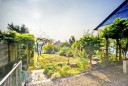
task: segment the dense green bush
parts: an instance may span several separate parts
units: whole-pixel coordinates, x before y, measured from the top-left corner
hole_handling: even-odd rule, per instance
[[[48,75],[46,76],[51,76],[55,71],[55,69],[53,65],[49,65],[45,66],[44,70],[44,74]]]
[[[51,44],[48,44],[43,47],[44,53],[48,54],[52,54],[58,51],[58,48],[55,46]]]
[[[71,69],[71,67],[67,65],[63,66],[60,70],[61,77],[62,76],[64,77],[68,76],[69,76],[69,75],[67,71]]]
[[[65,47],[64,47],[60,49],[59,54],[61,56],[66,56],[66,54],[69,50],[71,48]]]
[[[74,55],[72,50],[70,50],[72,49],[68,47],[64,47],[62,48],[61,48],[58,54],[61,56],[73,57],[73,55]]]
[[[11,62],[10,62],[4,66],[0,67],[0,79],[4,77],[4,76],[8,74],[13,67],[15,65],[13,64],[17,65],[15,64],[16,62],[17,61],[13,61]]]

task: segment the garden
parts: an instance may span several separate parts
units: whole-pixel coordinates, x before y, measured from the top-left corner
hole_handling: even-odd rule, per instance
[[[98,36],[94,36],[91,34],[83,34],[83,37],[78,40],[75,40],[75,37],[73,36],[70,37],[68,42],[63,42],[59,45],[54,45],[54,43],[46,43],[42,48],[43,53],[41,54],[35,53],[35,56],[37,56],[37,60],[36,62],[35,59],[36,57],[32,58],[30,62],[29,70],[42,69],[44,69],[44,74],[49,78],[53,80],[62,77],[66,77],[71,76],[82,73],[91,69],[92,69],[93,66],[92,61],[97,59],[98,65],[101,68],[107,67],[111,65],[116,65],[123,62],[122,61],[123,59],[127,59],[126,55],[127,53],[128,47],[127,49],[128,41],[127,37],[128,25],[128,19],[122,19],[118,18],[114,20],[112,24],[109,25],[104,27],[105,29],[100,30],[100,34],[99,32]],[[42,41],[40,37],[40,41]],[[38,68],[37,66],[38,64]]]
[[[23,24],[20,28],[20,26],[13,25],[13,23],[8,25],[9,32],[0,32],[0,36],[1,40],[7,40],[8,48],[9,51],[13,51],[13,52],[8,54],[8,63],[13,61],[21,60],[23,61],[23,65],[26,65],[28,69],[24,69],[27,70],[31,70],[29,71],[42,69],[44,70],[43,74],[49,79],[53,80],[59,78],[72,76],[92,70],[93,66],[95,66],[91,63],[95,60],[97,61],[97,65],[101,68],[103,68],[107,67],[111,65],[116,65],[123,62],[122,61],[123,59],[127,60],[128,40],[128,34],[127,36],[128,30],[128,19],[124,19],[118,18],[113,21],[113,23],[107,26],[103,26],[105,28],[100,30],[98,36],[93,36],[95,35],[88,33],[82,35],[84,36],[77,40],[76,40],[74,36],[71,36],[68,41],[63,42],[59,42],[59,44],[58,44],[47,38],[35,38],[33,34],[29,34],[27,29]],[[43,43],[42,45],[38,43],[39,42]],[[15,46],[14,44],[18,44],[18,46]],[[14,52],[17,49],[18,52]],[[13,47],[11,45],[13,42]],[[20,52],[19,49],[22,48]],[[34,48],[35,50],[37,52],[34,52]],[[41,49],[39,52],[39,48]],[[16,48],[19,47],[21,48]],[[16,56],[15,58],[13,57]]]

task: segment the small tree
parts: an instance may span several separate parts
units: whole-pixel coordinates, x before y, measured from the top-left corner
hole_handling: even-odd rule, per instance
[[[69,40],[70,45],[72,45],[75,41],[75,37],[73,36],[71,36],[71,38]]]

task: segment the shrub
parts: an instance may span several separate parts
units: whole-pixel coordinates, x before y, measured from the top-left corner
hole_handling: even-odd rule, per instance
[[[60,67],[61,67],[65,65],[64,62],[60,62],[56,65]]]
[[[80,70],[78,69],[71,69],[67,71],[67,74],[70,76],[75,75],[80,73]]]
[[[30,66],[29,65],[28,70],[34,70],[37,69],[33,66]]]
[[[48,54],[52,54],[58,51],[57,47],[51,44],[48,44],[43,47],[44,53]]]
[[[68,72],[66,72],[72,68],[67,65],[66,65],[64,66],[60,69],[60,72],[61,76],[65,77],[68,76],[69,76]]]
[[[55,69],[53,65],[49,65],[45,66],[44,70],[44,74],[48,75],[49,76],[50,76],[54,73]]]
[[[59,53],[60,56],[66,56],[66,52],[62,50],[60,50]]]
[[[73,53],[71,49],[70,50],[66,52],[66,56],[71,57],[73,57]]]
[[[52,73],[51,80],[53,80],[57,79],[61,77],[61,76],[58,72],[53,74]]]
[[[59,54],[61,56],[66,56],[66,54],[69,50],[71,48],[67,47],[64,47],[60,49]]]

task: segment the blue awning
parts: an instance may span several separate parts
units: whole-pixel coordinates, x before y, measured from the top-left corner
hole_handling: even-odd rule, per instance
[[[126,0],[115,10],[102,22],[93,30],[98,30],[98,28],[103,26],[111,24],[113,21],[114,20],[117,18],[128,18],[128,1]]]

